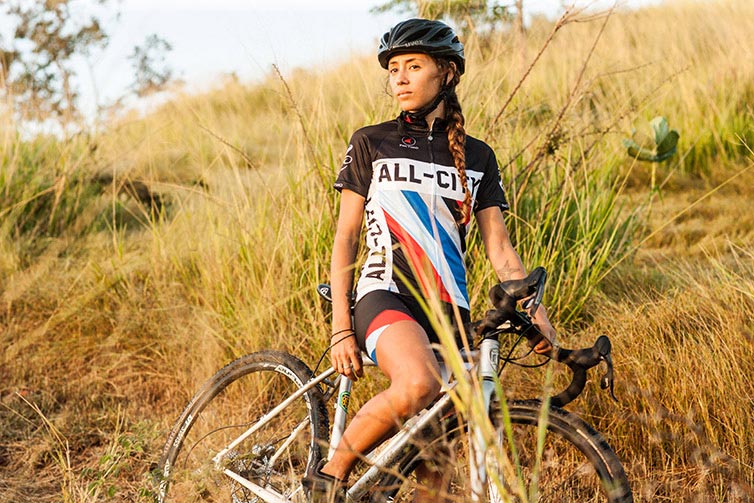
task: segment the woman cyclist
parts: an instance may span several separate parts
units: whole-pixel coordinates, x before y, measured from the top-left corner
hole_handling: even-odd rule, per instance
[[[469,321],[469,301],[466,289],[465,238],[473,213],[490,262],[500,281],[526,277],[522,261],[512,246],[502,215],[507,206],[494,153],[484,142],[467,135],[456,89],[465,68],[463,45],[450,27],[435,20],[411,19],[395,25],[380,41],[377,60],[388,72],[389,86],[402,112],[397,119],[360,129],[353,135],[334,187],[341,192],[340,210],[332,252],[331,275],[333,306],[331,361],[336,371],[354,380],[363,376],[361,352],[366,351],[390,380],[390,386],[367,402],[352,419],[333,457],[303,479],[313,501],[342,501],[348,476],[359,457],[395,431],[398,425],[427,406],[440,391],[438,362],[432,345],[440,342],[417,296],[440,299],[450,322],[457,327]],[[442,492],[448,487],[443,474],[424,463],[416,471],[420,482],[415,501],[443,501]],[[364,223],[367,257],[360,272],[352,327],[351,296],[358,243]],[[543,308],[539,308],[534,319],[544,337],[534,346],[537,353],[549,350],[556,334]]]

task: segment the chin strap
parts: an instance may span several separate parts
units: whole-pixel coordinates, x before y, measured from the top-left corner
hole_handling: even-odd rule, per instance
[[[426,116],[436,109],[439,105],[447,96],[448,86],[443,84],[437,96],[428,104],[416,111],[402,111],[400,115],[401,119],[409,123],[415,123],[425,119]]]

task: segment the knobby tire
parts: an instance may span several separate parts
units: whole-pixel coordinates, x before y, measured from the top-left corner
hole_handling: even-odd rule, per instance
[[[216,373],[191,400],[172,429],[155,472],[157,480],[156,499],[159,503],[174,502],[213,501],[255,503],[262,501],[248,489],[221,472],[212,461],[216,453],[245,431],[248,427],[312,378],[312,371],[297,358],[287,353],[275,351],[264,351],[244,356],[230,363]],[[320,390],[314,387],[285,409],[265,427],[253,434],[232,450],[223,463],[222,468],[227,468],[297,503],[305,503],[307,499],[300,485],[300,478],[315,466],[324,455],[328,437],[328,415]],[[298,434],[290,435],[297,428]]]
[[[542,406],[540,400],[508,401],[511,436],[507,435],[499,406],[492,406],[498,412],[491,418],[499,433],[500,450],[493,458],[499,467],[501,459],[507,459],[507,466],[490,476],[484,501],[491,501],[584,503],[589,502],[631,503],[633,499],[629,483],[620,461],[602,436],[588,424],[577,416],[561,408],[550,407],[547,413],[546,433],[541,450],[538,454],[537,439],[544,430],[539,428]],[[451,493],[448,498],[453,501],[470,501],[471,494],[467,458],[468,434],[452,423],[446,429],[442,440],[412,446],[395,469],[385,475],[371,497],[371,503],[402,502],[410,501],[417,484],[412,472],[421,458],[451,476]],[[515,455],[510,445],[515,445]]]

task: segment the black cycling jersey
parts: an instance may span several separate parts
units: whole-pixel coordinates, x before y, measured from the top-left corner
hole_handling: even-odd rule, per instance
[[[466,249],[465,239],[469,222],[459,223],[464,194],[460,179],[449,149],[445,120],[436,119],[431,129],[424,120],[413,124],[400,118],[363,128],[354,133],[334,186],[338,190],[348,189],[365,197],[366,244],[368,253],[357,284],[357,300],[373,290],[385,290],[404,294],[438,292],[441,300],[469,310],[464,258]],[[508,208],[495,156],[491,148],[480,140],[467,136],[465,148],[467,183],[471,192],[473,213],[495,205],[504,210]]]

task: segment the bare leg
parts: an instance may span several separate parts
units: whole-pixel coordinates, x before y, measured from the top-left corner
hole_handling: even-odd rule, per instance
[[[331,460],[322,468],[323,472],[345,480],[362,453],[373,447],[395,430],[402,421],[413,416],[425,407],[436,397],[440,390],[438,363],[425,332],[418,323],[411,321],[401,321],[391,325],[381,334],[377,344],[376,353],[379,366],[390,380],[390,386],[363,405],[348,426],[338,447]]]

